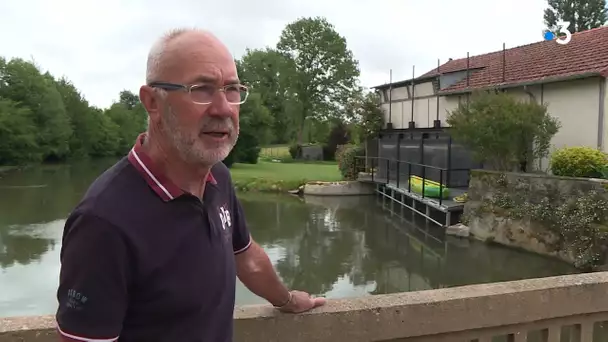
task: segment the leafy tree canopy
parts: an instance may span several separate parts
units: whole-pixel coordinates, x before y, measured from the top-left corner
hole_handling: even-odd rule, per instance
[[[302,141],[302,133],[307,119],[322,121],[334,117],[341,117],[345,115],[344,107],[355,95],[359,91],[358,80],[360,74],[358,63],[347,46],[346,39],[338,34],[333,25],[323,18],[318,17],[314,18],[303,18],[287,25],[281,35],[277,48],[280,53],[290,58],[295,69],[294,76],[289,79],[291,94],[296,101],[300,103],[299,114],[296,118],[299,140]]]
[[[603,26],[608,20],[606,5],[606,0],[548,0],[548,7],[544,13],[544,20],[548,30],[554,31],[559,30],[558,22],[569,22],[568,30],[572,33],[579,32]]]

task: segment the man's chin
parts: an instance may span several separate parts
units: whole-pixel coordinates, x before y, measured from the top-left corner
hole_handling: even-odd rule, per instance
[[[230,153],[231,149],[223,148],[216,151],[210,151],[208,150],[201,154],[198,159],[200,163],[206,166],[210,167],[224,160]]]

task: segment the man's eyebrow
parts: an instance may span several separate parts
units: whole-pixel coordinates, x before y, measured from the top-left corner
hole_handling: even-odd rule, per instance
[[[216,77],[200,75],[192,79],[190,83],[213,83],[217,82],[217,78]]]
[[[217,82],[217,78],[215,77],[200,75],[192,80],[191,84],[194,83],[215,83]],[[237,79],[228,79],[230,80],[225,80],[224,84],[228,85],[239,84],[241,80]]]

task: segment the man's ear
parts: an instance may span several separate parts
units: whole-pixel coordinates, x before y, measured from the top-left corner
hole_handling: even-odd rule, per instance
[[[140,87],[139,93],[139,97],[142,104],[148,113],[151,122],[156,122],[159,118],[162,110],[161,105],[162,105],[159,100],[154,88],[147,85],[144,85]]]

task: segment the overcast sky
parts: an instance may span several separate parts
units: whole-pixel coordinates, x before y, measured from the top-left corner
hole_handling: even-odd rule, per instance
[[[92,104],[105,108],[117,99],[119,90],[128,89],[136,92],[144,80],[146,55],[152,43],[168,29],[186,26],[195,26],[213,31],[238,58],[248,48],[261,48],[275,45],[285,24],[304,16],[324,16],[335,26],[337,31],[347,39],[348,45],[360,63],[362,86],[372,86],[388,82],[389,70],[393,68],[393,80],[399,80],[412,77],[412,65],[416,65],[416,76],[436,67],[438,57],[443,62],[450,58],[466,57],[466,53],[479,54],[502,49],[503,41],[510,47],[540,41],[542,37],[544,0],[512,0],[505,2],[482,0],[235,0],[228,1],[194,0],[28,0],[24,1],[0,0],[0,53],[5,57],[19,57],[34,61],[44,70],[58,76],[64,75],[72,81]]]

